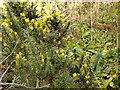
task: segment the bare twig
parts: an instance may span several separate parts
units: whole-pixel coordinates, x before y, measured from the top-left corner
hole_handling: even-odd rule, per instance
[[[11,62],[11,63],[5,71],[0,78],[0,82],[1,82],[3,78],[9,69],[13,63],[15,61]]]
[[[20,39],[20,37],[17,42],[16,43],[16,44],[13,49],[11,53],[3,60],[0,62],[0,65],[11,56],[15,49],[18,44],[18,43]]]
[[[30,89],[28,90],[32,89],[31,90],[42,88],[47,88],[51,85],[50,84],[39,87],[35,88],[37,87],[28,87],[24,85],[15,83],[0,83],[1,86],[8,86],[9,85],[15,87],[15,88],[20,87],[26,89]]]
[[[101,90],[102,88],[98,80],[96,75],[93,71],[90,64],[89,63],[88,59],[87,58],[87,63],[89,67],[91,72],[94,76],[95,78],[98,82],[97,83],[100,88]]]

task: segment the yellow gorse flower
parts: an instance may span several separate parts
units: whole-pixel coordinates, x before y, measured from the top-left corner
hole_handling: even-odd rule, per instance
[[[0,25],[4,27],[8,27],[8,23],[6,22],[4,22]]]
[[[37,4],[37,2],[34,2],[33,5],[36,6]]]
[[[29,22],[29,18],[26,18],[25,21],[27,24]]]
[[[74,79],[77,75],[76,73],[73,73],[73,74]]]
[[[20,55],[18,54],[16,54],[16,59],[19,59],[20,57]]]
[[[50,30],[48,28],[47,32],[50,33]]]
[[[44,30],[43,28],[43,33],[46,33],[47,32],[46,27]]]
[[[59,14],[58,10],[57,12],[56,10],[55,15],[58,16]]]
[[[42,61],[43,64],[44,62],[44,56],[42,54],[41,60],[42,58],[41,62]]]
[[[38,11],[36,11],[36,14],[40,14],[40,12]]]
[[[37,21],[34,23],[35,27],[39,26],[38,25],[38,22]]]
[[[20,65],[19,64],[18,60],[15,61],[16,65]]]
[[[2,37],[0,37],[0,43],[2,41]]]
[[[88,75],[84,77],[87,79],[89,79],[91,77]]]
[[[61,43],[61,41],[58,41],[59,46]]]
[[[5,46],[6,48],[7,45],[4,41],[3,46]]]
[[[23,59],[22,57],[23,61],[27,61],[27,60],[24,56]]]
[[[20,17],[21,16],[25,17],[25,14],[24,13],[20,13]]]
[[[60,55],[61,57],[65,57],[63,56],[66,54],[62,53]]]
[[[34,22],[35,20],[36,19],[32,19],[31,22]]]
[[[29,26],[30,30],[33,30],[34,29],[33,26]]]
[[[82,65],[85,67],[87,67],[87,64],[85,63]]]
[[[15,37],[17,34],[17,32],[14,32]]]
[[[61,48],[60,53],[64,53],[65,51],[66,50],[62,49]]]
[[[87,79],[86,84],[89,84],[89,81]]]
[[[11,26],[12,24],[12,22],[8,22],[10,23]]]

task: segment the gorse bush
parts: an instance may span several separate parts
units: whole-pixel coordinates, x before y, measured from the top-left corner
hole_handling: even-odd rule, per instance
[[[117,62],[117,46],[115,45],[116,41],[116,36],[117,32],[110,32],[107,30],[99,30],[95,28],[91,29],[88,25],[87,22],[83,22],[79,20],[76,23],[66,19],[66,12],[61,11],[57,8],[51,3],[23,2],[8,2],[3,4],[6,6],[5,14],[1,13],[2,21],[1,19],[2,24],[1,25],[3,30],[2,32],[3,38],[2,43],[3,47],[2,48],[3,64],[7,67],[13,62],[11,66],[10,71],[4,76],[3,81],[6,82],[22,84],[29,87],[39,87],[45,85],[50,84],[50,87],[59,88],[72,88],[79,87],[83,88],[88,87],[103,88],[116,88],[119,81],[117,77],[118,72],[117,67],[118,69]],[[104,23],[109,22],[109,19],[105,19]],[[98,21],[102,20],[100,15],[98,17]],[[40,10],[37,9],[38,5],[41,6]],[[79,30],[74,30],[74,27],[76,27]],[[48,9],[52,6],[53,5],[53,9]],[[111,20],[113,18],[108,16]],[[86,10],[89,7],[85,7]],[[5,58],[10,55],[7,59]],[[85,3],[88,5],[90,4]]]

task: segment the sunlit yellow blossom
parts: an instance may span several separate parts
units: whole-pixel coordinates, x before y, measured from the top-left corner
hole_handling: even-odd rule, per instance
[[[14,32],[15,37],[17,34],[17,32]]]
[[[55,15],[58,16],[59,14],[58,10],[57,12],[56,10]]]
[[[26,0],[20,0],[20,2],[26,2]]]
[[[16,54],[16,59],[19,59],[20,57],[20,55],[18,54]]]
[[[31,22],[34,22],[35,20],[36,19],[32,19]]]
[[[81,60],[78,58],[80,57],[76,58],[77,61]]]
[[[14,20],[18,19],[16,18],[18,17],[14,16]]]
[[[59,46],[61,43],[61,41],[58,41]]]
[[[64,19],[64,18],[60,18],[60,19],[63,23]]]
[[[4,19],[4,22],[9,22],[9,19]]]
[[[56,42],[56,39],[52,40],[55,42]]]
[[[73,74],[74,79],[77,75],[76,73],[73,73]]]
[[[44,56],[42,54],[41,60],[42,58],[41,62],[42,61],[43,64],[44,62]]]
[[[64,41],[68,39],[64,37],[61,39],[64,40]]]
[[[10,25],[12,25],[12,22],[10,22]]]
[[[40,29],[42,29],[43,25],[42,21],[41,23],[40,21]]]
[[[84,77],[87,79],[89,79],[91,77],[88,75]]]
[[[44,30],[43,28],[43,33],[46,33],[47,32],[46,27]]]
[[[23,61],[27,61],[27,60],[24,56],[23,59],[22,57]]]
[[[1,26],[8,27],[8,23],[4,22],[1,24]]]
[[[32,4],[35,6],[38,4],[35,2]]]
[[[86,84],[89,84],[89,81],[87,79]]]
[[[57,49],[56,51],[57,55],[59,52]]]
[[[7,45],[4,41],[3,46],[5,46],[6,48]]]
[[[21,16],[25,17],[25,14],[24,13],[20,13],[20,17]]]
[[[44,10],[42,10],[41,14],[42,12],[42,16],[44,14]]]
[[[85,63],[82,65],[85,67],[87,67],[87,64]]]
[[[62,50],[61,48],[60,53],[64,53],[65,52],[63,48]]]
[[[29,22],[29,18],[26,18],[25,21],[27,24]]]
[[[33,26],[29,26],[30,30],[33,30],[34,29]]]
[[[50,30],[48,28],[47,32],[50,33]]]
[[[38,12],[37,10],[36,14],[40,14],[39,10]]]
[[[5,6],[8,4],[5,2],[2,4]]]
[[[15,61],[16,65],[20,65],[19,64],[18,60]]]
[[[43,38],[45,39],[47,37],[44,36]]]
[[[63,56],[66,54],[62,53],[60,55],[61,57],[65,57]]]
[[[113,78],[116,78],[118,76],[115,74],[114,73]]]
[[[0,43],[2,41],[2,37],[0,37]]]
[[[46,23],[47,19],[47,18],[48,17],[44,16],[42,21],[44,25]]]
[[[28,5],[30,5],[30,2],[28,0]]]
[[[39,26],[38,25],[38,22],[37,21],[34,23],[35,27]]]
[[[82,75],[86,73],[85,72],[83,69],[81,72]]]

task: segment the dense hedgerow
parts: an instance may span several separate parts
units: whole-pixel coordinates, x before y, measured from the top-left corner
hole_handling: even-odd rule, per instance
[[[117,79],[118,70],[117,61],[117,46],[114,44],[117,42],[116,37],[117,33],[115,30],[114,32],[106,30],[101,30],[95,27],[91,29],[86,22],[84,23],[78,19],[76,23],[66,19],[66,13],[61,10],[57,9],[53,4],[53,9],[49,9],[52,5],[52,3],[42,3],[38,4],[35,2],[8,2],[4,4],[6,5],[5,15],[2,15],[2,23],[1,25],[3,30],[2,33],[3,37],[2,44],[3,45],[2,50],[2,55],[3,60],[14,50],[11,56],[3,63],[6,67],[12,62],[14,62],[11,67],[10,71],[6,74],[3,80],[5,82],[10,82],[14,81],[16,83],[23,84],[30,87],[38,87],[43,85],[50,84],[50,87],[60,88],[62,87],[67,88],[84,87],[105,88],[109,87],[114,88],[118,87],[117,84],[119,83]],[[103,16],[110,19],[104,19],[100,17],[105,13],[101,13],[97,18],[100,24],[102,20],[104,24],[111,23],[115,23],[113,16]],[[36,9],[39,4],[41,6],[40,10]],[[83,8],[88,10],[87,6]],[[75,29],[74,27],[74,23],[78,24],[75,24]],[[73,30],[76,29],[78,30]]]

